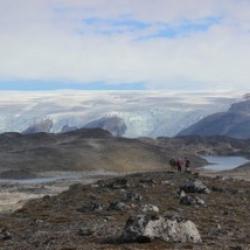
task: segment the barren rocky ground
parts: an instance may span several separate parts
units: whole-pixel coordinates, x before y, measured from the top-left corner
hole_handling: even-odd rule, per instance
[[[122,177],[99,181],[95,184],[85,185],[78,184],[74,185],[68,190],[54,197],[47,196],[43,198],[29,201],[24,207],[9,215],[2,215],[0,222],[0,249],[13,249],[24,250],[35,249],[59,249],[63,250],[84,249],[174,249],[250,249],[250,183],[244,180],[224,179],[220,177],[203,177],[196,174],[190,174],[170,172],[153,172],[149,173],[134,174]],[[123,238],[125,227],[128,220],[132,216],[149,214],[155,218],[163,216],[174,218],[182,218],[190,220],[196,225],[203,243],[179,242],[173,238],[165,242],[161,237],[143,237],[143,244],[139,237],[129,242]],[[194,190],[187,185],[196,181],[199,185],[203,184],[207,189]],[[180,192],[180,188],[186,192]]]

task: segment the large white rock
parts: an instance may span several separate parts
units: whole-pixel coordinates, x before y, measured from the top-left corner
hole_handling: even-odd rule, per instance
[[[172,219],[166,218],[162,216],[142,215],[137,215],[137,216],[129,218],[125,227],[123,233],[122,237],[124,241],[129,242],[149,242],[155,239],[159,239],[163,240],[167,242],[179,242],[183,243],[187,242],[194,243],[202,243],[201,237],[198,230],[196,226],[193,222],[189,220],[185,220],[179,221],[176,219]]]

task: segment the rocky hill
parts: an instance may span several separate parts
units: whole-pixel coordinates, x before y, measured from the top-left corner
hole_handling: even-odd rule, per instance
[[[216,135],[220,135],[243,139],[250,138],[250,100],[246,100],[246,101],[233,104],[230,109],[226,112],[217,113],[209,116],[205,118],[184,130],[179,133],[180,136],[193,135],[209,136]]]
[[[199,167],[207,163],[199,156],[202,154],[227,155],[241,155],[250,156],[250,144],[248,140],[243,140],[224,137],[202,137],[196,136],[173,138],[161,138],[155,139],[145,138],[131,139],[116,137],[112,136],[109,132],[101,129],[80,129],[71,132],[55,134],[49,133],[24,134],[14,133],[6,133],[0,135],[0,175],[4,176],[11,171],[11,175],[19,174],[21,170],[29,176],[46,171],[84,171],[99,170],[123,173],[161,170],[169,168],[169,160],[172,158],[181,158],[188,157],[195,167]]]
[[[81,129],[70,132],[55,134],[43,133],[29,134],[25,135],[17,133],[7,133],[0,135],[0,159],[1,161],[0,172],[15,170],[18,174],[20,170],[34,173],[46,171],[79,171],[98,170],[120,172],[124,173],[136,171],[149,171],[157,169],[165,169],[168,165],[169,160],[173,152],[169,152],[165,149],[153,143],[146,143],[137,139],[129,139],[114,137],[107,131],[100,129]]]
[[[249,249],[250,243],[250,223],[249,219],[250,213],[249,209],[250,203],[249,182],[230,179],[200,177],[196,174],[182,174],[171,172],[157,172],[153,173],[136,174],[112,179],[99,181],[94,184],[85,186],[78,184],[73,186],[67,191],[55,197],[47,196],[41,199],[31,200],[22,208],[10,215],[1,215],[0,248],[7,250],[77,249],[105,249],[109,250],[116,249],[124,250],[131,249],[158,250],[165,249],[205,249],[209,250],[220,249]]]

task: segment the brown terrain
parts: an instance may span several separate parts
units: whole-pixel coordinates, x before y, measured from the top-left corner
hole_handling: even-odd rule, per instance
[[[167,172],[162,172],[134,174],[120,178],[104,180],[91,185],[85,185],[78,184],[73,186],[68,190],[53,198],[48,196],[37,200],[31,200],[22,208],[10,215],[1,216],[0,249],[27,250],[32,249],[73,249],[159,249],[250,249],[250,222],[249,218],[250,196],[250,183],[242,180],[225,180],[218,178],[199,177],[195,174]],[[159,207],[159,214],[172,214],[186,218],[194,222],[201,235],[202,243],[195,244],[191,243],[169,242],[157,239],[143,243],[136,241],[127,243],[121,237],[128,218],[132,215],[145,214],[143,208],[147,203]],[[188,180],[193,180],[198,178],[212,191],[208,193],[194,193],[189,195],[198,197],[205,202],[201,205],[180,203],[179,188]]]
[[[14,179],[25,179],[34,178],[41,175],[45,172],[64,171],[74,171],[82,172],[92,170],[101,170],[119,173],[120,177],[99,176],[99,181],[89,181],[93,184],[74,184],[67,190],[57,195],[53,194],[36,199],[31,199],[23,206],[12,213],[2,213],[0,223],[0,249],[8,250],[51,249],[61,250],[80,249],[219,249],[250,249],[250,182],[246,181],[249,171],[248,165],[229,172],[217,173],[208,173],[199,169],[207,162],[199,156],[203,154],[220,155],[240,155],[250,158],[250,141],[223,137],[209,137],[205,138],[196,136],[173,138],[162,138],[152,139],[148,138],[130,139],[113,137],[109,132],[99,129],[83,129],[61,134],[50,134],[42,133],[30,135],[11,133],[0,135],[1,178]],[[169,159],[188,157],[192,163],[192,173],[178,173],[169,166]],[[145,235],[136,226],[132,226],[135,235],[140,235],[134,238],[125,237],[127,228],[137,215],[144,216],[150,223],[144,221],[139,225],[151,227],[144,232],[150,231],[152,235]],[[192,237],[186,236],[180,239],[179,235],[190,233],[190,228],[183,229],[182,223],[186,220],[192,221],[200,234],[201,241],[194,242]],[[189,183],[198,182],[203,188],[196,189],[182,188]],[[164,221],[160,226],[149,226],[156,221]],[[10,184],[2,184],[0,188],[4,188]],[[40,185],[40,189],[45,189],[45,185]],[[171,227],[177,225],[177,231]],[[164,223],[170,223],[167,227]]]

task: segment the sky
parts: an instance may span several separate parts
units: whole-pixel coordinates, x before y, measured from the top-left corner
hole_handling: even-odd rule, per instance
[[[0,90],[44,90],[67,89],[106,90],[186,90],[190,91],[199,90],[250,90],[250,0],[116,0],[0,0]]]

